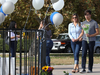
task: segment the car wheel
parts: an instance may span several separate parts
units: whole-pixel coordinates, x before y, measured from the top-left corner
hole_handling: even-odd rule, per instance
[[[100,53],[100,48],[96,48],[95,54],[96,53]]]
[[[72,53],[72,50],[70,46],[66,47],[67,48],[63,51],[66,53]]]

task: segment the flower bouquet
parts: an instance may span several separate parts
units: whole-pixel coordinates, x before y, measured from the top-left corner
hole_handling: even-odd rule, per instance
[[[43,66],[41,71],[40,72],[41,75],[52,75],[52,72],[54,68],[52,67],[47,66]]]
[[[82,27],[86,35],[87,34],[89,33],[89,28],[90,24],[84,24]],[[90,38],[86,37],[87,39],[87,43],[89,43],[89,39]]]

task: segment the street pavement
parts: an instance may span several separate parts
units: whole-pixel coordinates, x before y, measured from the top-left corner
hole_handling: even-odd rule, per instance
[[[53,68],[54,66],[53,75],[64,75],[63,71],[65,71],[71,73],[71,75],[100,75],[100,64],[94,64],[93,68],[93,72],[91,73],[81,73],[83,74],[79,73],[73,73],[71,72],[73,68],[74,65],[52,65]],[[86,71],[88,71],[88,65],[86,65]],[[80,66],[80,71],[81,69],[81,64]]]
[[[71,74],[69,75],[100,75],[100,64],[94,64],[93,71],[92,73],[81,73],[83,74],[79,73],[73,73],[71,72],[73,68],[74,65],[52,65],[53,68],[54,66],[53,75],[66,75],[62,72],[65,71],[69,73]],[[19,75],[19,66],[18,68],[17,66],[18,70],[16,71],[17,75]],[[24,73],[24,67],[22,67],[22,73]],[[88,67],[87,69],[88,65],[86,65],[86,71],[88,71]],[[80,69],[81,71],[81,65],[79,65]],[[28,67],[27,66],[27,68],[28,68]],[[27,70],[27,72],[28,72],[28,71]]]

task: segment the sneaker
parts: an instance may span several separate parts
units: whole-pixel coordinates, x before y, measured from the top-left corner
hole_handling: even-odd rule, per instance
[[[85,73],[87,71],[83,69],[79,72],[81,73]]]
[[[87,73],[92,73],[92,71],[90,70],[88,70]]]

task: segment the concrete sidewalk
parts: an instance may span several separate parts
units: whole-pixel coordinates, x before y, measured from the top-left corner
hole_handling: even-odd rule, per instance
[[[54,67],[53,75],[64,75],[63,71],[65,71],[71,73],[73,75],[100,75],[100,64],[94,64],[93,71],[92,73],[81,73],[83,74],[79,73],[73,73],[71,72],[73,68],[74,65],[55,65],[53,66],[52,64],[52,67]],[[88,69],[89,68],[86,68],[86,72]],[[80,71],[81,69],[81,64],[80,66]],[[88,67],[88,65],[85,66]]]

